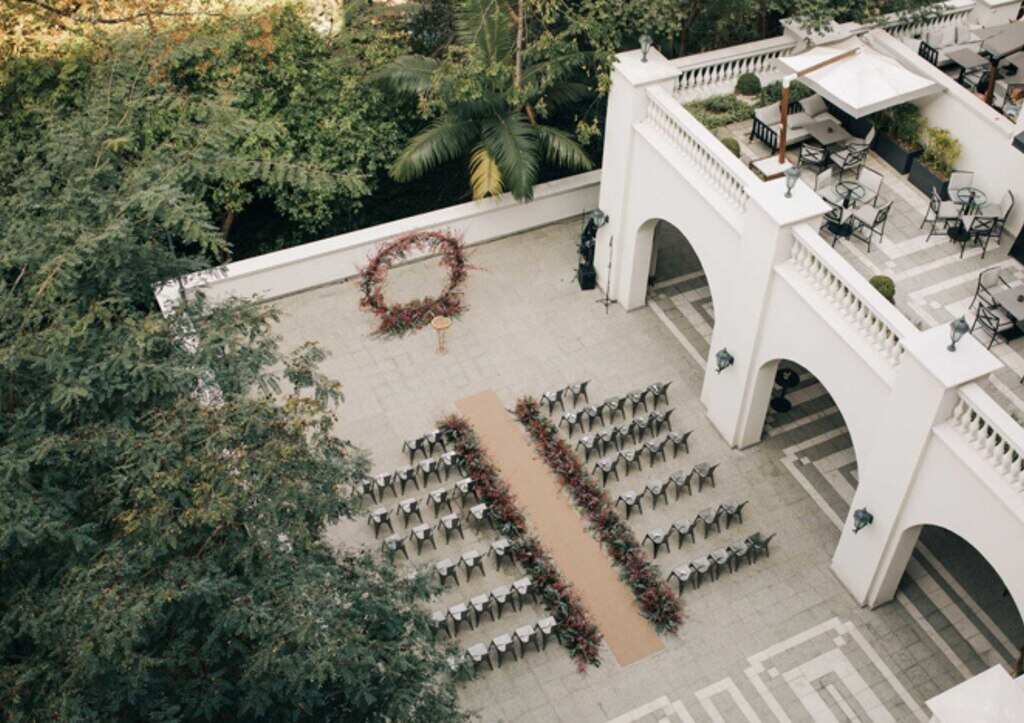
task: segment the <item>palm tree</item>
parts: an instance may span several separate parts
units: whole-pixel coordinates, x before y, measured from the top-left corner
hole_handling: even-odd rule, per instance
[[[465,0],[457,19],[457,41],[490,66],[504,66],[509,72],[493,74],[496,79],[473,99],[453,101],[427,128],[414,137],[392,165],[390,175],[399,182],[410,181],[451,160],[468,157],[469,180],[474,200],[509,190],[518,200],[531,199],[542,161],[579,171],[588,170],[594,165],[570,133],[538,121],[538,106],[549,110],[583,99],[591,90],[584,84],[567,79],[570,72],[584,62],[585,54],[577,52],[530,63],[524,51],[523,0],[518,0],[517,12],[504,0]],[[444,63],[433,58],[409,54],[397,59],[383,69],[381,76],[402,92],[426,95]]]

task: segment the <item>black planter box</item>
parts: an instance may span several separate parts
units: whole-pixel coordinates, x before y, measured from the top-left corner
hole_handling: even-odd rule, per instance
[[[907,151],[899,144],[884,133],[880,132],[875,136],[874,150],[878,155],[901,174],[906,174],[910,171],[912,160],[922,153],[922,149]]]
[[[596,286],[596,271],[594,267],[586,264],[580,264],[577,273],[577,279],[581,290],[593,290]]]
[[[919,156],[913,159],[911,165],[909,175],[909,181],[917,188],[930,197],[932,188],[937,188],[940,196],[943,200],[948,200],[948,181],[941,179],[922,163]]]

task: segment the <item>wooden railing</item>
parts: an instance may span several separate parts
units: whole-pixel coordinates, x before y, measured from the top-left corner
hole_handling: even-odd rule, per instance
[[[849,322],[850,326],[870,344],[890,368],[897,367],[905,350],[901,338],[915,330],[909,321],[883,299],[849,263],[833,250],[808,226],[796,228],[790,254],[791,262],[828,302]]]
[[[1024,493],[1024,429],[1006,412],[977,384],[969,384],[960,389],[959,398],[949,420],[952,426],[963,435],[969,445],[979,453],[1005,480],[1011,489],[1018,493]]]
[[[746,186],[755,177],[725,146],[674,99],[667,90],[660,88],[648,89],[648,123],[666,137],[691,165],[697,169],[710,186],[739,211],[745,210],[749,197]]]
[[[764,40],[683,57],[672,62],[680,69],[675,85],[675,94],[680,100],[687,101],[719,93],[732,92],[737,78],[744,73],[754,73],[763,81],[769,80],[768,75],[777,75],[775,60],[792,52],[796,43],[784,35]]]

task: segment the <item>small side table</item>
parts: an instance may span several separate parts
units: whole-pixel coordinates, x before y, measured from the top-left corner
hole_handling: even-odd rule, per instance
[[[436,316],[431,321],[431,326],[437,333],[438,340],[437,343],[437,352],[440,354],[445,354],[447,350],[446,343],[446,334],[452,323],[451,318],[444,316]]]

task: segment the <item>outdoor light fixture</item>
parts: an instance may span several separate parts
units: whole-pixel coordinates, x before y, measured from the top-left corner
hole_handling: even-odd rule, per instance
[[[720,373],[727,368],[734,364],[734,357],[724,348],[717,352],[715,356],[716,360],[716,372]]]
[[[611,218],[599,208],[598,208],[590,212],[589,217],[594,223],[596,228],[600,228],[606,225]]]
[[[854,511],[853,516],[854,525],[853,530],[855,534],[873,522],[873,516],[865,507]]]
[[[950,322],[951,343],[947,348],[948,351],[955,352],[957,344],[962,337],[969,332],[970,328],[964,317],[963,316]]]
[[[650,35],[644,33],[639,39],[642,56],[642,62],[647,63],[647,55],[653,43],[653,40]]]
[[[800,177],[800,169],[797,165],[792,165],[784,172],[786,189],[785,197],[789,199],[792,195],[792,191]]]

